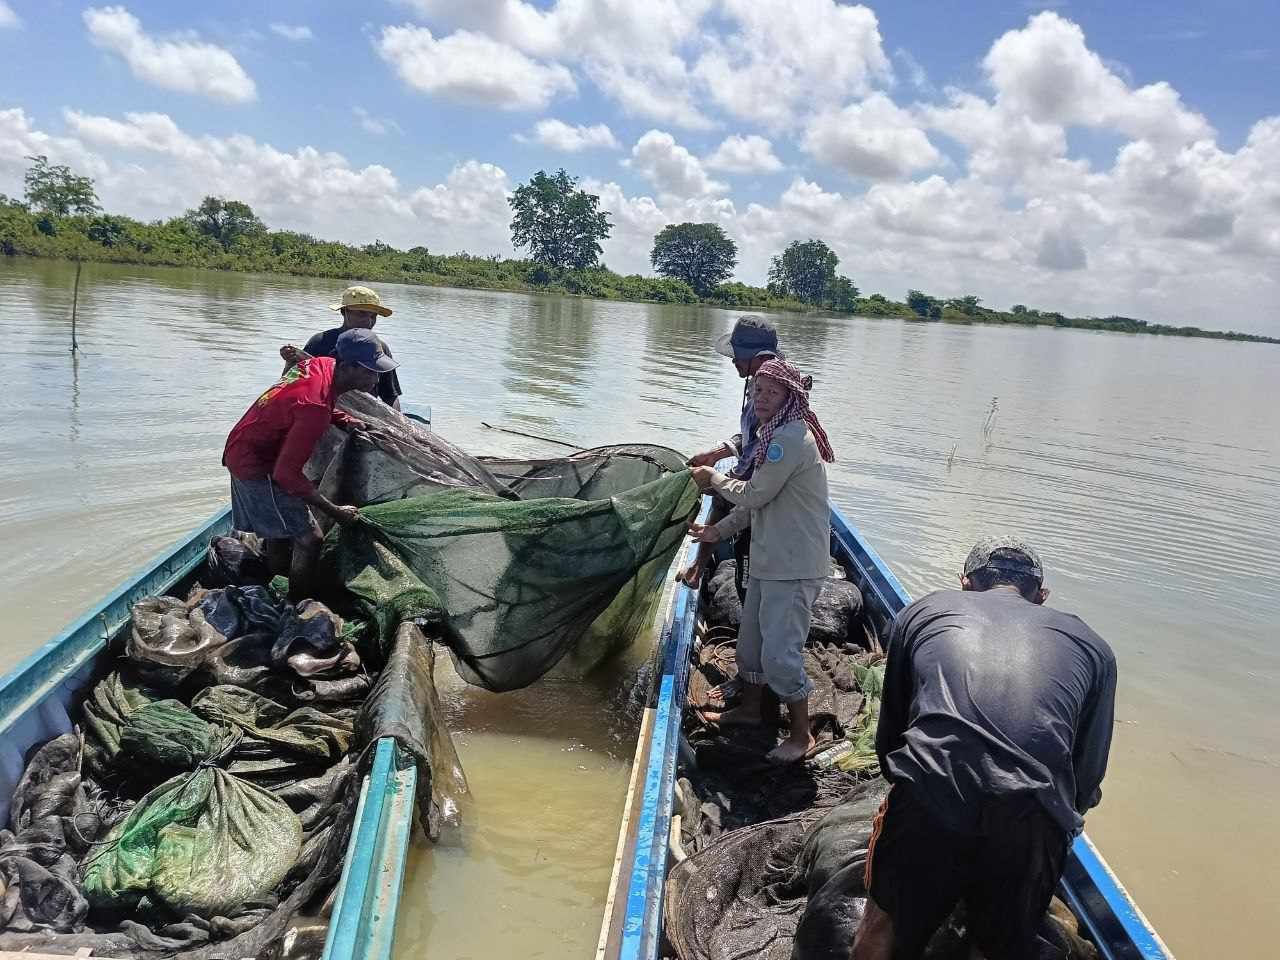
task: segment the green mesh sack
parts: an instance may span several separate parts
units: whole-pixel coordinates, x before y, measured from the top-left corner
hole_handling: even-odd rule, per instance
[[[192,699],[192,711],[212,722],[236,727],[250,738],[237,749],[236,756],[285,754],[326,763],[336,762],[348,751],[354,735],[353,710],[332,709],[327,712],[309,707],[290,710],[275,701],[243,688],[220,684],[201,691]]]
[[[659,478],[601,499],[542,498],[514,501],[467,488],[373,505],[361,510],[361,522],[330,532],[323,557],[366,608],[386,645],[401,621],[417,619],[436,624],[453,653],[460,674],[470,682],[498,692],[523,687],[542,676],[583,639],[592,624],[638,576],[648,592],[673,559],[699,500],[688,470],[662,475],[666,465],[649,465]],[[587,486],[600,490],[598,469]],[[634,478],[630,471],[618,483]]]
[[[228,743],[229,735],[226,730],[213,727],[177,700],[160,700],[140,707],[129,716],[121,731],[120,751],[138,766],[154,765],[175,770],[187,770],[216,754]]]
[[[112,673],[96,685],[82,706],[82,717],[85,730],[85,767],[95,777],[102,777],[111,771],[121,748],[122,731],[130,716],[141,707],[152,702],[156,697],[141,686],[125,682],[118,673]]]
[[[268,792],[215,767],[204,767],[174,778],[149,792],[83,863],[83,889],[92,906],[114,910],[135,908],[144,897],[181,915],[192,913],[205,917],[233,915],[246,901],[266,896],[283,880],[301,852],[303,829],[297,814]]]

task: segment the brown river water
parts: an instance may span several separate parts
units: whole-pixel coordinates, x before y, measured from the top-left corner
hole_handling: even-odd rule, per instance
[[[990,530],[1017,529],[1042,550],[1053,604],[1081,615],[1114,646],[1121,670],[1116,738],[1102,802],[1086,828],[1171,948],[1182,957],[1273,958],[1280,942],[1280,718],[1280,401],[1280,347],[1047,329],[1004,329],[781,314],[777,319],[788,355],[818,380],[813,399],[837,450],[831,493],[915,595],[952,584],[971,542]],[[0,668],[8,669],[117,583],[227,501],[220,450],[228,428],[280,370],[276,349],[332,324],[338,281],[86,264],[79,300],[80,355],[70,355],[71,264],[0,258],[0,382],[6,399],[0,458]],[[635,720],[627,698],[645,651],[636,649],[585,682],[547,681],[515,694],[487,694],[445,677],[442,693],[474,792],[462,827],[434,849],[415,842],[398,934],[398,956],[590,958],[594,949],[627,779]],[[650,440],[692,452],[731,432],[742,385],[710,345],[735,314],[706,308],[614,303],[379,284],[395,315],[378,326],[400,360],[406,401],[432,405],[436,429],[471,452],[528,454],[544,447],[481,427],[482,421],[589,445]],[[1204,318],[1203,326],[1232,326],[1226,316]]]

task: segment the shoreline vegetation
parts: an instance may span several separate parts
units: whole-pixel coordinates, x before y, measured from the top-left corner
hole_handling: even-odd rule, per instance
[[[849,278],[835,275],[837,257],[820,239],[794,243],[774,259],[767,288],[727,280],[736,262],[736,246],[713,224],[671,224],[656,236],[652,262],[664,276],[621,275],[598,263],[599,241],[609,234],[608,214],[595,211],[596,197],[575,189],[577,181],[560,171],[552,178],[540,172],[512,198],[516,243],[535,254],[529,259],[434,253],[423,245],[401,250],[379,241],[364,246],[321,240],[304,233],[268,229],[245,203],[211,196],[182,216],[147,223],[100,211],[90,180],[36,157],[28,174],[26,202],[0,195],[0,255],[318,277],[344,281],[387,282],[526,293],[550,293],[620,301],[697,304],[733,309],[824,312],[855,317],[1068,328],[1280,344],[1280,337],[1161,324],[1120,316],[1078,318],[1017,305],[1006,311],[985,307],[976,295],[942,299],[911,289],[902,303],[878,294],[863,297]],[[576,215],[555,207],[586,203],[580,215],[591,220],[590,248],[560,257],[546,254],[562,233],[575,234],[556,220]],[[530,208],[518,208],[522,192]]]

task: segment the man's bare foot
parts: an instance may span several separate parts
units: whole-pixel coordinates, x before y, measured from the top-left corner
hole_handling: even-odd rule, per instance
[[[703,574],[704,566],[701,560],[697,560],[678,575],[678,581],[695,590],[699,588]]]
[[[767,759],[771,762],[783,765],[799,762],[817,745],[812,735],[806,735],[805,739],[800,742],[790,736],[767,755]]]
[[[758,726],[763,725],[763,719],[758,706],[751,708],[741,706],[722,711],[704,711],[703,715],[707,721],[723,726]]]

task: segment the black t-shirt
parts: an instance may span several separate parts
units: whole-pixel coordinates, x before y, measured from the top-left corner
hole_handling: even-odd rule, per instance
[[[876,745],[883,773],[891,781],[907,780],[916,786],[938,816],[960,831],[977,829],[985,797],[1033,796],[1063,829],[1076,834],[1083,826],[1082,814],[1099,801],[1111,741],[1117,668],[1111,648],[1078,617],[1031,603],[1009,589],[983,591],[938,590],[901,610],[892,628]]]
[[[340,335],[345,332],[345,328],[340,327],[327,330],[310,338],[303,349],[312,356],[336,358],[336,342]],[[377,390],[378,397],[386,404],[393,405],[402,392],[398,378],[397,369],[380,374]],[[389,356],[393,355],[384,340],[378,338],[383,350]]]

